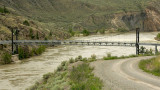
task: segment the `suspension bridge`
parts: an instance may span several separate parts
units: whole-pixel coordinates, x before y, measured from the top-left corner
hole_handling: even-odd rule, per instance
[[[2,45],[2,46],[6,44],[8,45],[12,45],[12,52],[14,52],[13,47],[13,45],[16,45],[17,47],[15,48],[18,48],[18,44],[19,45],[53,45],[51,46],[58,45],[76,45],[91,46],[117,46],[132,47],[136,47],[136,54],[139,54],[139,47],[140,45],[144,46],[146,45],[151,46],[155,46],[155,53],[159,52],[158,51],[157,47],[160,46],[160,44],[156,43],[149,43],[151,42],[145,43],[140,43],[139,40],[139,29],[140,28],[136,29],[136,41],[134,42],[128,42],[120,41],[122,42],[118,41],[120,42],[115,41],[111,42],[112,41],[102,41],[86,40],[17,40],[17,37],[16,40],[13,40],[13,34],[12,36],[12,40],[6,41],[0,41],[0,45]]]

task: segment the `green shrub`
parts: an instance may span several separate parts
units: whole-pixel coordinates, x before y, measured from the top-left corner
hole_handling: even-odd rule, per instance
[[[51,31],[50,30],[49,36],[51,37],[53,35]]]
[[[22,47],[19,47],[18,51],[19,55],[19,59],[22,60],[20,59],[24,59],[24,49],[23,51]]]
[[[155,39],[158,40],[160,40],[160,33],[158,33]]]
[[[25,47],[19,47],[18,51],[19,55],[19,59],[21,60],[27,58],[31,57],[30,56],[29,54],[29,50],[27,46]]]
[[[93,68],[91,68],[90,69],[89,64],[81,64],[83,65],[79,65],[78,67],[72,69],[71,74],[70,73],[69,77],[71,80],[71,90],[101,90],[103,85],[101,80],[98,78],[93,76],[95,75],[92,74]]]
[[[8,9],[4,6],[2,9],[0,6],[0,12],[3,13],[10,13]]]
[[[86,28],[85,31],[84,29],[82,33],[84,36],[88,36],[90,34],[88,30],[87,32]]]
[[[92,57],[90,58],[89,59],[90,62],[98,60],[97,59],[95,54],[94,54],[90,56]]]
[[[80,61],[83,59],[81,55],[75,58],[75,62]]]
[[[11,58],[11,54],[10,54],[6,52],[6,54],[5,52],[2,56],[2,63],[5,64],[10,64],[12,62]]]
[[[63,66],[60,65],[57,69],[57,71],[62,71],[63,70]]]
[[[35,37],[33,34],[33,29],[30,29],[29,31],[29,35],[31,39],[34,39]]]
[[[88,59],[87,58],[83,58],[82,61],[86,62]]]
[[[26,20],[23,22],[23,25],[30,26],[29,22]]]
[[[39,33],[37,31],[36,35],[36,39],[39,39]]]
[[[45,37],[45,40],[48,40],[48,37]]]
[[[63,66],[65,66],[67,62],[68,61],[64,61],[60,64]]]
[[[104,60],[108,60],[117,59],[119,58],[116,56],[112,56],[109,52],[106,57],[105,55],[103,58]]]
[[[74,59],[72,58],[70,58],[69,61],[69,63],[74,63]]]
[[[71,27],[68,32],[72,35],[70,36],[74,36],[75,34],[75,33],[72,29]]]
[[[142,46],[141,45],[139,52],[140,50],[140,54],[143,55],[147,55],[148,56],[153,55],[153,51],[154,50],[150,49],[149,50]]]
[[[44,82],[48,82],[47,81],[51,76],[53,76],[53,73],[48,73],[44,75],[43,74],[43,78]]]
[[[77,57],[79,59],[77,60],[82,60],[83,59],[81,55]]]
[[[40,46],[36,49],[34,49],[34,54],[39,55],[41,55],[45,50],[45,46]]]
[[[105,30],[103,29],[98,31],[101,33],[99,34],[105,34]]]
[[[40,46],[36,49],[37,48],[33,48],[30,52],[28,48],[29,47],[22,47],[24,48],[20,47],[19,46],[19,51],[18,49],[19,53],[19,58],[20,60],[31,57],[31,56],[38,55],[42,54],[45,50],[45,46]]]

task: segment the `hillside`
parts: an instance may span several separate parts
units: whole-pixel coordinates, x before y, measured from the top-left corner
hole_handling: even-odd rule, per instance
[[[122,17],[127,16],[127,17],[133,14],[132,16],[134,16],[138,19],[143,19],[143,16],[139,15],[143,12],[146,14],[145,9],[149,4],[151,0],[1,0],[0,3],[2,5],[6,5],[7,7],[12,9],[12,12],[29,18],[35,20],[39,22],[44,26],[49,26],[48,29],[55,29],[61,27],[65,29],[71,28],[71,27],[75,30],[80,30],[87,29],[91,30],[102,29],[112,29],[112,28],[116,29],[120,26],[127,29],[131,30],[141,22],[134,24],[134,27],[131,25],[126,24],[126,20],[121,21]],[[118,20],[114,19],[118,18]],[[142,25],[139,27],[143,27]],[[145,31],[149,31],[151,30],[147,30]],[[128,21],[131,22],[133,21]]]

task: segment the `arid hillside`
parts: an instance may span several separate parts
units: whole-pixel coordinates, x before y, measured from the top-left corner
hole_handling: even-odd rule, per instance
[[[73,30],[77,30],[77,31],[86,29],[94,31],[95,30],[100,29],[104,29],[108,30],[109,29],[113,29],[117,30],[119,28],[124,28],[129,30],[133,30],[137,27],[141,27],[143,31],[159,31],[159,21],[157,21],[157,19],[159,16],[159,3],[160,1],[156,0],[117,0],[87,0],[36,0],[1,0],[0,3],[1,5],[5,5],[7,7],[11,9],[12,13],[14,13],[37,21],[43,26],[41,27],[46,27],[46,25],[48,30],[52,29],[61,28],[67,30],[69,29],[67,28],[73,28]],[[154,21],[155,18],[156,22],[152,22]]]

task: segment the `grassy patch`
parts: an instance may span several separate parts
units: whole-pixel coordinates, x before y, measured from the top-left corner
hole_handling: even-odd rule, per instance
[[[129,30],[124,28],[118,28],[117,31],[120,32],[124,33],[125,32],[129,32]]]
[[[156,57],[158,58],[147,59],[149,60],[144,60],[140,61],[139,66],[140,69],[144,70],[144,71],[152,74],[158,76],[160,76],[160,57]]]
[[[109,54],[106,55],[108,56],[104,56],[103,59],[105,60],[109,60],[122,59],[135,57],[139,57],[138,56],[133,54],[133,55],[126,56],[122,56],[118,57],[119,56],[112,56],[109,52]]]
[[[43,81],[41,82],[37,82],[35,85],[28,89],[26,90],[101,90],[103,85],[101,80],[99,78],[95,77],[93,73],[92,72],[93,70],[94,69],[89,66],[89,62],[86,61],[89,59],[85,58],[82,58],[82,56],[78,56],[78,57],[74,59],[72,58],[68,61],[63,61],[54,73],[49,73],[44,75],[43,77]],[[92,55],[91,58],[94,59],[97,57],[94,55]],[[80,62],[82,63],[79,63]]]

